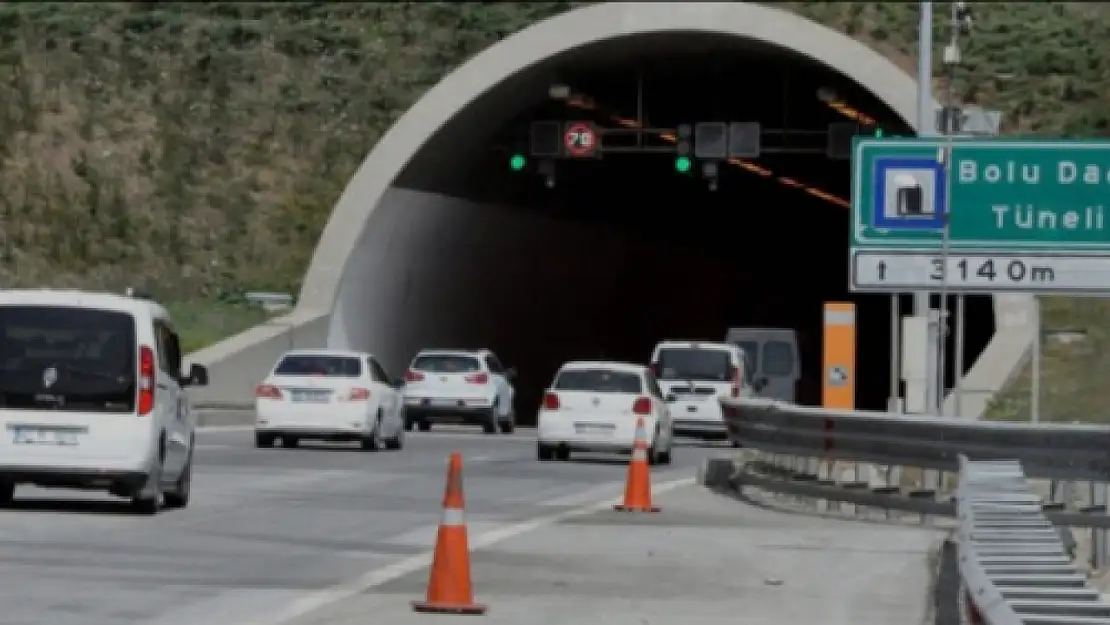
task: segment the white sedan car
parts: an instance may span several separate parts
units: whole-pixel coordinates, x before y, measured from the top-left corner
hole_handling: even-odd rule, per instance
[[[538,419],[538,460],[545,461],[554,459],[568,460],[572,451],[631,453],[638,418],[643,417],[649,446],[648,459],[651,464],[670,464],[673,434],[671,415],[656,381],[648,368],[641,365],[611,362],[582,362],[567,362],[557,373],[549,389],[545,392]]]
[[[257,447],[272,447],[276,441],[285,447],[296,447],[301,439],[333,441],[358,441],[365,450],[402,449],[404,438],[403,407],[399,381],[390,378],[377,360],[370,354],[350,351],[322,350],[292,350],[281,357],[273,370],[256,389],[255,398],[256,419],[255,432]]]

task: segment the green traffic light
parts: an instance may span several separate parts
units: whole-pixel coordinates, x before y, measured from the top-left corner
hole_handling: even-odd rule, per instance
[[[692,167],[691,161],[688,157],[684,156],[678,156],[675,161],[675,169],[680,173],[688,173]]]
[[[526,159],[523,155],[519,154],[514,154],[510,159],[510,168],[514,171],[519,171],[525,168],[526,163]]]
[[[877,138],[882,138],[883,136],[883,132],[882,128],[876,128],[874,132],[874,137]]]

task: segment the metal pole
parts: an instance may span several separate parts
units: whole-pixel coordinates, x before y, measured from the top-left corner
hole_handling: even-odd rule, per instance
[[[892,294],[890,298],[891,315],[890,320],[890,338],[891,342],[890,353],[890,390],[888,396],[888,411],[894,413],[902,413],[899,388],[900,379],[901,357],[900,343],[901,339],[900,324],[901,320],[900,299],[900,294]]]
[[[966,314],[966,297],[961,294],[956,297],[955,342],[953,358],[955,371],[953,392],[955,408],[954,413],[956,417],[962,417],[962,378],[964,371],[965,334]]]
[[[1042,333],[1041,304],[1038,296],[1033,296],[1033,322],[1035,334],[1032,349],[1031,377],[1030,390],[1030,422],[1039,424],[1040,416],[1040,389],[1041,367],[1041,349]]]
[[[934,136],[935,126],[932,89],[933,13],[933,5],[931,1],[921,1],[919,13],[917,88],[918,103],[917,112],[917,136],[922,137]],[[925,392],[927,411],[935,414],[936,381],[935,370],[937,360],[935,334],[935,324],[930,323],[926,351],[926,369]],[[930,295],[928,291],[922,291],[914,294],[912,314],[919,317],[930,315]]]
[[[946,340],[945,331],[948,314],[948,266],[950,254],[950,226],[947,214],[943,223],[941,257],[942,264],[939,311],[935,314],[931,313],[931,319],[935,319],[935,323],[929,324],[938,328],[934,336],[937,354],[936,367],[936,394],[935,399],[937,410],[934,414],[940,415],[944,414],[946,382]],[[951,141],[949,138],[945,156],[945,175],[949,186],[951,179],[949,162],[952,151]],[[945,209],[947,212],[950,195],[946,190]]]

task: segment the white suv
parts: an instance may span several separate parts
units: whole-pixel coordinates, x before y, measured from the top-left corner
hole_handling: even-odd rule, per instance
[[[515,378],[515,371],[502,365],[499,359],[488,349],[468,350],[442,349],[426,349],[417,354],[405,374],[403,391],[406,429],[417,427],[422,431],[430,430],[432,423],[459,423],[480,425],[486,433],[511,432],[515,429],[514,388],[511,381]]]
[[[0,504],[11,504],[17,485],[103,490],[130,499],[137,512],[154,515],[162,506],[184,508],[190,497],[196,417],[183,390],[187,386],[208,384],[208,370],[196,364],[183,376],[179,341],[164,307],[136,296],[66,290],[0,290],[0,481]]]

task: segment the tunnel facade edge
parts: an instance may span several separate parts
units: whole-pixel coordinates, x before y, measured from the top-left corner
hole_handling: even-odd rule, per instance
[[[360,278],[359,266],[383,260],[371,243],[382,241],[382,234],[371,230],[392,227],[391,220],[375,220],[373,215],[400,172],[437,131],[478,98],[508,78],[561,53],[601,41],[637,35],[672,32],[704,32],[747,39],[794,51],[827,65],[874,94],[911,127],[916,127],[916,81],[886,58],[854,39],[790,12],[752,3],[666,2],[610,2],[587,6],[549,18],[517,33],[474,56],[435,85],[390,128],[360,166],[334,208],[319,241],[307,271],[295,311],[289,317],[271,322],[291,330],[277,339],[257,328],[193,355],[197,362],[208,362],[216,374],[225,368],[239,378],[245,373],[264,375],[257,358],[246,355],[272,351],[254,343],[276,341],[292,348],[290,337],[299,320],[312,319],[315,328],[322,322],[333,326],[325,336],[342,336],[343,314],[337,314],[346,282]],[[1031,297],[1007,296],[1004,304],[995,298],[996,334],[965,381],[964,388],[979,391],[972,400],[963,402],[971,415],[981,412],[993,391],[1005,384],[1024,356],[1029,345],[1028,328],[1011,320],[1030,317]],[[225,402],[249,401],[244,391],[227,389],[206,400]],[[303,334],[317,344],[325,340],[319,331]]]

